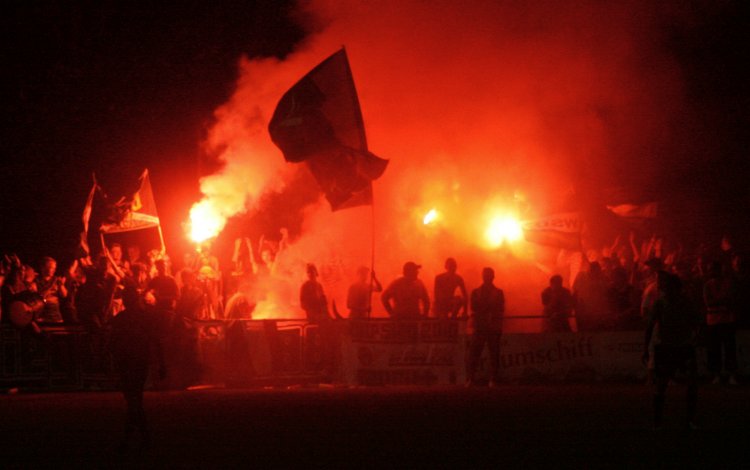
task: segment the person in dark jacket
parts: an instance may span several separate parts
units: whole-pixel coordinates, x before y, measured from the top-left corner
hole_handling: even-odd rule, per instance
[[[110,349],[114,365],[120,380],[120,387],[126,402],[126,418],[125,433],[120,447],[121,451],[126,451],[135,430],[140,433],[142,447],[146,448],[150,446],[150,433],[143,405],[144,388],[148,377],[152,356],[157,358],[159,365],[159,376],[162,380],[166,375],[161,343],[159,318],[147,306],[135,285],[128,283],[123,291],[123,301],[125,309],[112,319],[111,327]]]
[[[684,371],[687,381],[687,427],[695,428],[694,420],[697,406],[697,365],[695,343],[701,320],[697,309],[682,292],[682,284],[679,277],[661,270],[657,275],[657,286],[659,295],[652,308],[645,334],[643,361],[646,365],[649,361],[649,346],[656,326],[658,325],[656,343],[654,349],[654,369],[656,386],[653,404],[654,428],[661,428],[667,385],[677,371]]]
[[[563,286],[563,281],[561,275],[555,275],[550,278],[549,285],[541,294],[541,299],[543,307],[544,319],[544,332],[570,332],[571,330],[568,319],[572,315],[573,301],[571,292]]]
[[[472,331],[469,349],[469,355],[467,363],[467,385],[475,385],[475,376],[481,354],[486,344],[488,348],[491,368],[490,385],[495,385],[499,379],[500,353],[500,342],[502,331],[502,319],[505,308],[504,292],[493,284],[495,274],[492,268],[487,267],[482,270],[483,284],[472,291],[470,303],[471,308],[470,327]]]

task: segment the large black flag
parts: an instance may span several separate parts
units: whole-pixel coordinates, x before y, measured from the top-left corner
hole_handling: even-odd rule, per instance
[[[388,162],[369,152],[360,108],[351,72],[345,50],[342,48],[317,66],[286,92],[279,102],[269,125],[269,132],[273,142],[280,148],[286,160],[290,162],[307,162],[308,166],[334,210],[372,203],[371,182],[383,174]]]

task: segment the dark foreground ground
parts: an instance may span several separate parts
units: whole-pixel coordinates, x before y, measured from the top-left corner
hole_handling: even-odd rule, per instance
[[[564,468],[750,468],[750,388],[703,387],[700,396],[699,431],[686,431],[683,426],[684,388],[678,385],[670,387],[665,428],[655,432],[650,425],[650,388],[644,385],[507,385],[496,389],[432,388],[388,388],[265,390],[209,390],[147,393],[146,407],[154,432],[154,446],[148,451],[132,450],[124,456],[115,452],[123,421],[123,403],[119,394],[108,392],[0,395],[0,468],[72,467],[245,468],[289,467],[342,468]]]

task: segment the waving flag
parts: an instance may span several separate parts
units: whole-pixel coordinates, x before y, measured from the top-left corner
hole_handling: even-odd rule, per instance
[[[609,205],[606,206],[609,211],[621,217],[629,219],[653,219],[657,217],[658,211],[658,202],[649,202],[642,204],[631,204]]]
[[[125,232],[149,228],[160,228],[160,221],[157,212],[149,177],[148,169],[145,169],[139,179],[139,189],[129,198],[123,197],[116,202],[109,204],[107,217],[100,227],[100,232],[105,233],[112,233]]]
[[[343,48],[317,66],[285,93],[279,101],[269,125],[269,133],[273,142],[278,146],[287,161],[296,163],[305,162],[334,210],[372,203],[372,181],[381,176],[388,164],[387,160],[379,158],[368,150],[362,115],[346,53]]]
[[[88,233],[94,198],[96,192],[99,187],[94,174],[93,179],[93,183],[88,195],[82,214],[82,224],[83,230],[80,234],[80,241],[76,258],[84,258],[90,255],[90,249],[88,243]]]
[[[82,215],[83,232],[88,233],[89,226],[89,222],[91,217],[93,202],[96,191],[99,187],[94,174],[92,188],[90,189]]]

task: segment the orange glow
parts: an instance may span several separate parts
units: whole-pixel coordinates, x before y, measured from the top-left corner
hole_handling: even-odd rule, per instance
[[[220,233],[226,223],[226,219],[213,205],[209,200],[203,200],[194,204],[190,211],[190,220],[188,227],[189,237],[197,244],[215,237]]]
[[[485,239],[491,248],[497,248],[504,242],[512,243],[522,239],[523,233],[521,225],[519,221],[513,217],[507,216],[497,216],[491,219],[488,227],[485,232]]]
[[[436,220],[438,216],[438,212],[434,208],[427,212],[423,219],[423,223],[424,225],[428,225],[435,221]]]
[[[665,144],[663,129],[682,113],[682,74],[676,61],[665,62],[644,80],[642,61],[636,60],[643,49],[647,66],[659,59],[642,14],[634,15],[629,2],[582,2],[573,8],[561,2],[541,2],[532,7],[501,2],[397,2],[399,15],[386,14],[376,2],[335,2],[315,0],[303,3],[327,25],[312,40],[303,42],[285,58],[241,58],[236,91],[216,112],[204,145],[208,157],[215,158],[219,172],[201,179],[201,191],[211,206],[192,209],[188,234],[195,241],[216,236],[225,220],[213,217],[214,209],[227,218],[246,213],[261,226],[237,228],[237,235],[252,236],[257,247],[259,233],[274,234],[281,225],[292,224],[293,239],[288,250],[279,255],[273,281],[263,286],[255,318],[280,318],[303,314],[298,301],[307,262],[336,275],[321,276],[329,303],[335,300],[342,313],[358,266],[369,264],[375,246],[375,269],[384,285],[399,277],[406,259],[424,265],[419,277],[428,281],[443,270],[445,257],[455,257],[469,289],[481,284],[481,268],[491,266],[510,300],[508,315],[539,312],[539,293],[548,283],[550,272],[562,274],[569,283],[575,270],[568,256],[551,247],[525,242],[518,221],[537,218],[580,200],[593,206],[603,189],[645,183],[660,172],[657,158],[639,163],[629,158]],[[391,161],[384,176],[373,183],[375,207],[358,207],[332,212],[325,200],[299,208],[300,202],[314,192],[306,165],[287,163],[268,135],[267,123],[282,95],[302,77],[345,43],[366,126],[369,150]],[[378,296],[373,296],[373,316],[387,317]],[[216,250],[231,253],[231,241],[218,238]],[[638,179],[622,178],[632,168],[639,168]],[[555,18],[539,29],[535,18]],[[461,31],[460,39],[444,31]],[[420,34],[414,34],[414,23],[420,24]]]

